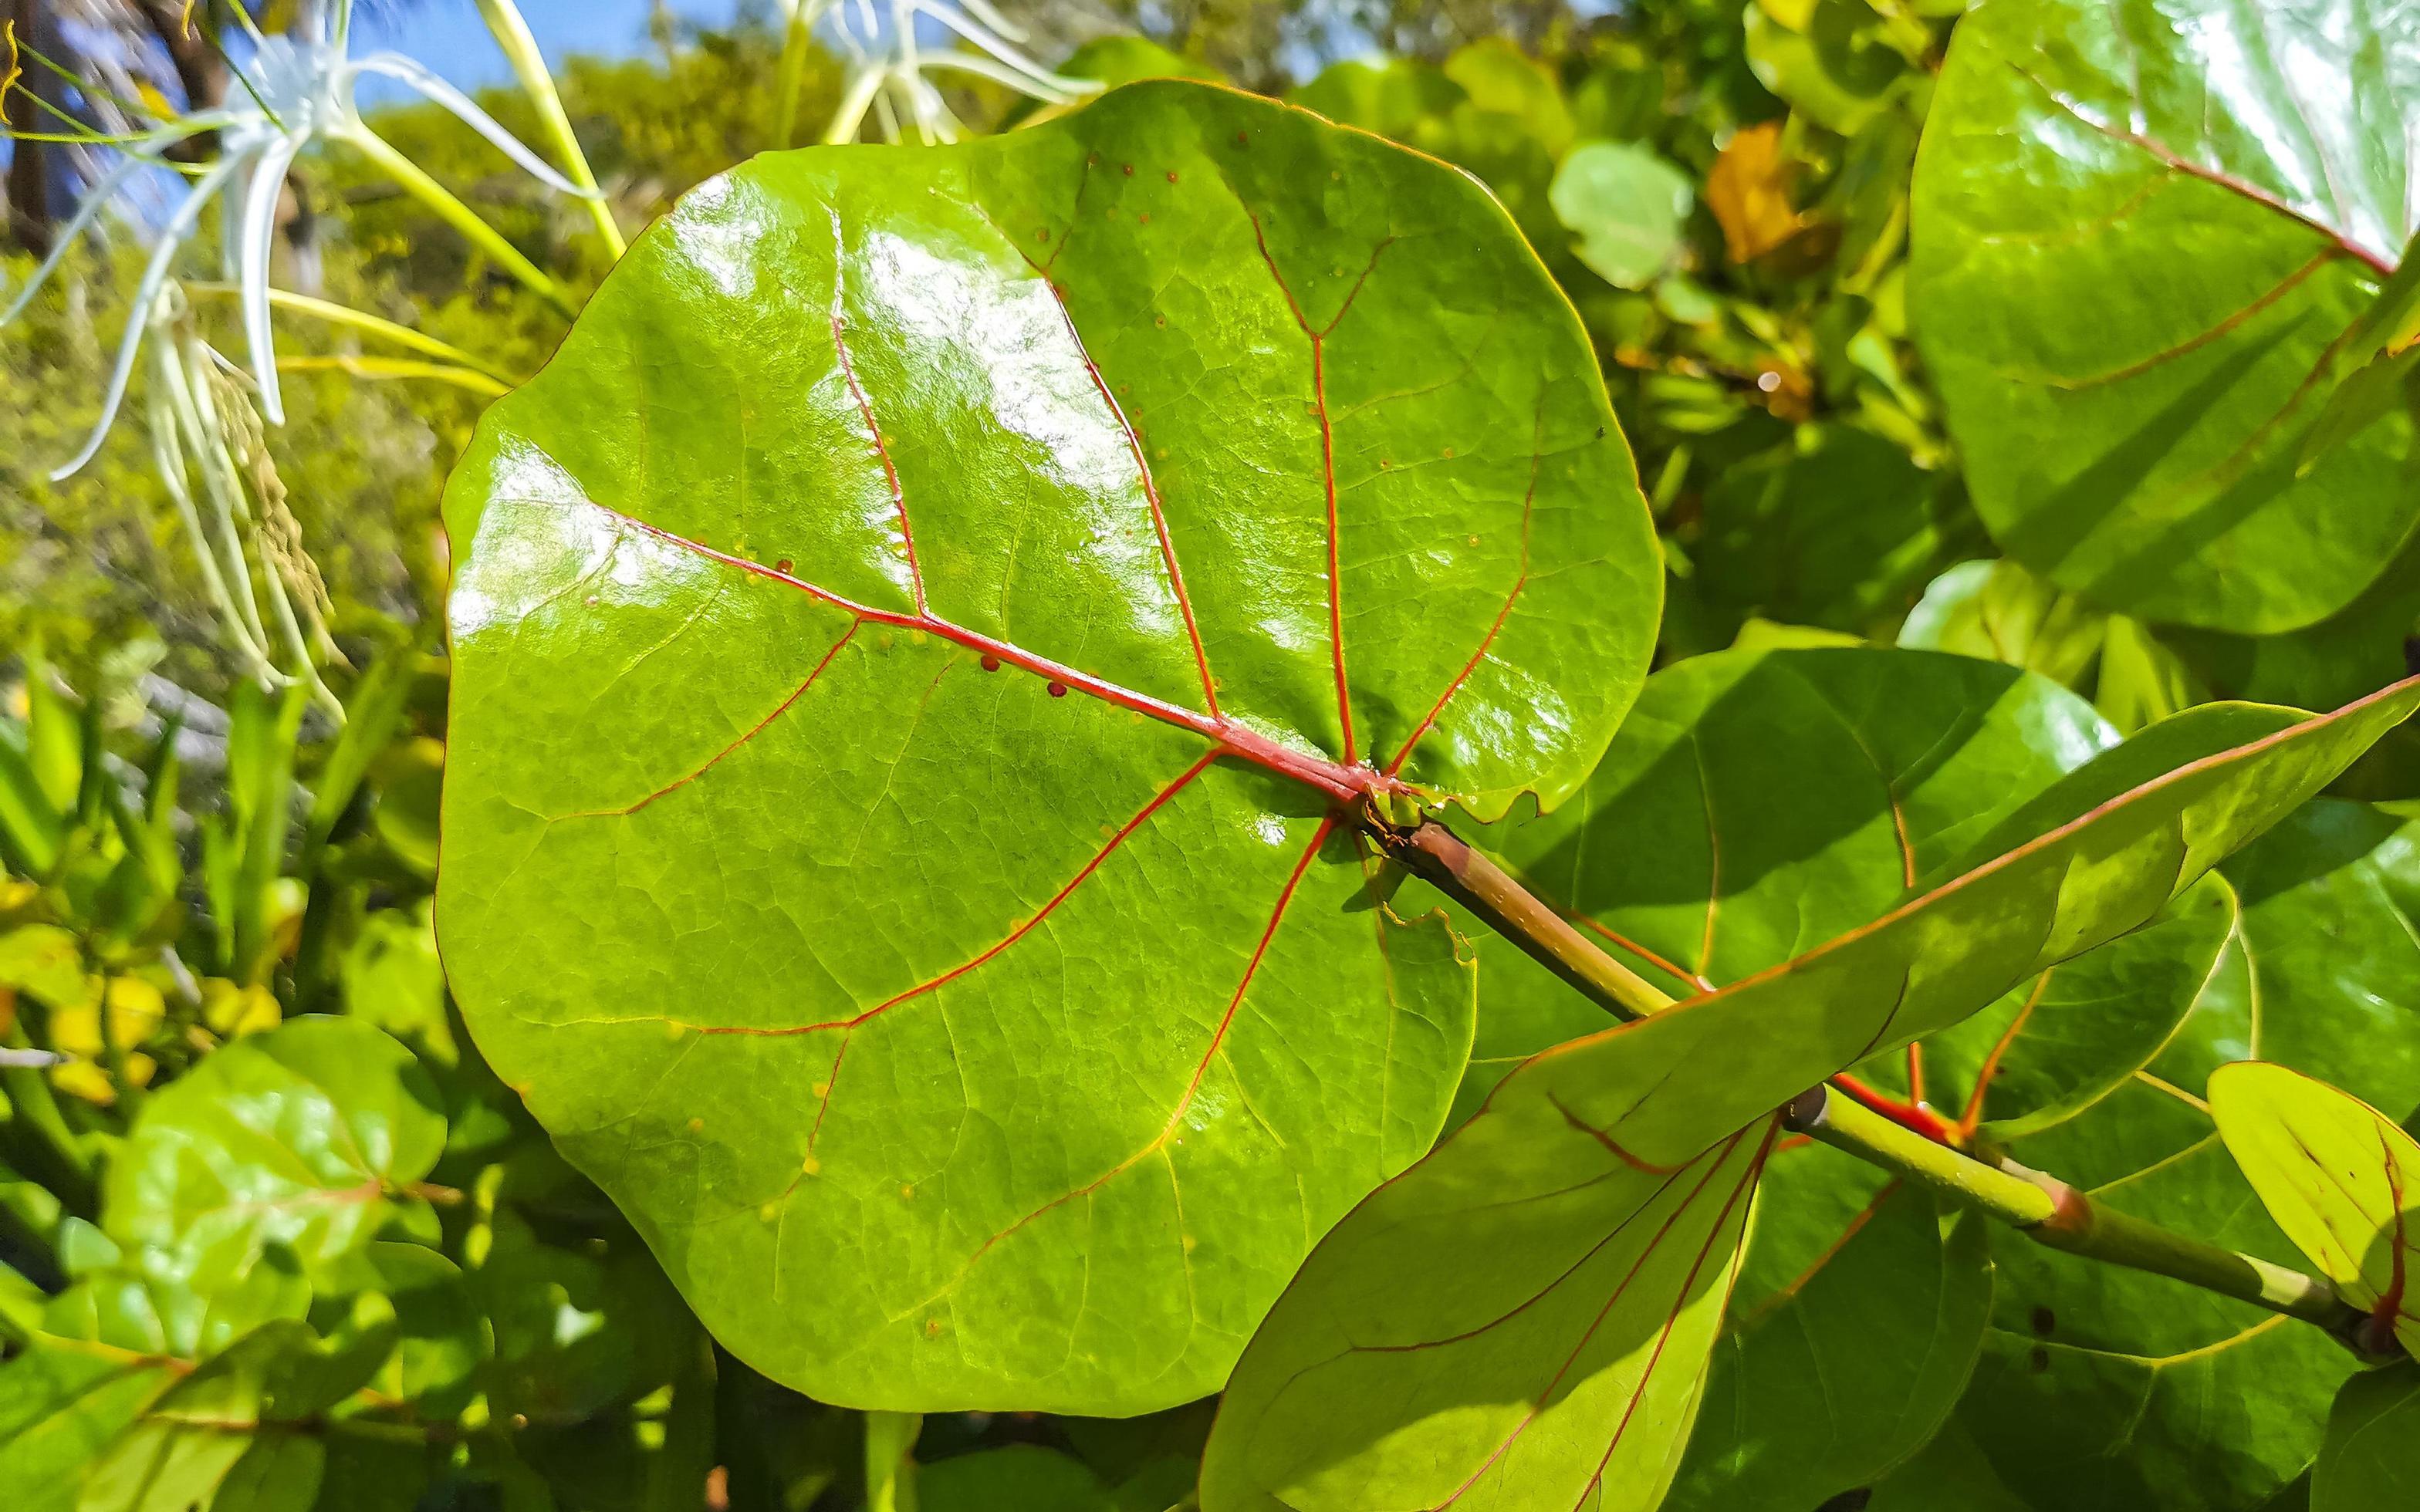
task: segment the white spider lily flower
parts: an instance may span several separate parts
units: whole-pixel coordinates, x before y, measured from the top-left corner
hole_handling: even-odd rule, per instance
[[[876,116],[888,140],[899,141],[908,126],[926,144],[955,142],[965,129],[925,73],[944,69],[980,76],[1050,104],[1072,105],[1099,88],[1093,81],[1064,78],[1043,67],[1019,48],[1027,35],[985,0],[886,0],[887,16],[870,0],[794,0],[794,25],[804,31],[826,23],[846,58],[846,84],[823,140],[838,144],[858,138],[869,111]],[[918,22],[927,18],[966,44],[929,52],[918,42]]]
[[[318,569],[305,553],[240,370],[202,339],[181,287],[171,280],[159,287],[148,308],[153,372],[146,389],[149,435],[156,467],[178,515],[225,638],[249,674],[270,688],[304,684],[312,699],[342,723],[342,709],[318,674],[318,666],[344,664],[326,628],[330,608]],[[279,665],[281,648],[293,671]],[[271,613],[261,612],[264,593]]]
[[[365,73],[393,79],[455,116],[550,189],[575,198],[597,198],[555,171],[462,93],[411,58],[388,52],[349,58],[344,44],[346,14],[340,9],[335,39],[253,35],[254,54],[232,69],[236,88],[225,105],[175,120],[116,143],[122,160],[88,191],[42,263],[0,317],[1,327],[20,314],[77,238],[143,169],[177,169],[165,153],[175,144],[206,131],[218,132],[219,155],[194,178],[158,234],[134,298],[95,426],[79,451],[51,474],[54,481],[71,475],[91,461],[119,412],[147,331],[179,247],[194,237],[211,200],[224,197],[221,235],[222,276],[240,289],[249,366],[264,414],[272,424],[284,422],[270,318],[269,272],[277,201],[293,161],[315,139],[345,141],[386,161],[397,155],[362,121],[353,88]]]

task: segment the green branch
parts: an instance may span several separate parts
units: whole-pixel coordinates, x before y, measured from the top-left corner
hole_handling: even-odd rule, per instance
[[[2068,1183],[1999,1156],[1985,1160],[1927,1136],[1821,1084],[1783,1109],[1788,1126],[1876,1166],[1959,1201],[2049,1247],[2095,1260],[2160,1274],[2319,1326],[2361,1354],[2357,1332],[2366,1316],[2340,1299],[2330,1282],[2165,1229],[2105,1207]],[[1361,826],[1390,858],[1434,885],[1559,978],[1618,1018],[1633,1022],[1672,1005],[1677,1000],[1616,960],[1495,863],[1435,820],[1399,829],[1373,811],[1360,816]]]

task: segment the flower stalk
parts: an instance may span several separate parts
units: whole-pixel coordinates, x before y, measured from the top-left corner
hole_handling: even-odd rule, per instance
[[[619,259],[628,244],[613,216],[612,207],[600,191],[533,34],[513,0],[477,0],[480,13],[512,66],[518,82],[535,108],[540,124],[567,179],[583,193],[583,205],[612,257]]]

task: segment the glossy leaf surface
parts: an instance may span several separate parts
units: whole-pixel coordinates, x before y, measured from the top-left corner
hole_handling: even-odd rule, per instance
[[[2420,1298],[2407,1297],[2407,1278],[2420,1256],[2412,1228],[2420,1222],[2420,1147],[2393,1120],[2352,1095],[2285,1066],[2242,1061],[2212,1072],[2208,1090],[2211,1112],[2227,1149],[2274,1221],[2349,1303],[2369,1313],[2374,1326],[2392,1330],[2407,1350],[2420,1352]]]
[[[2304,444],[2338,380],[2336,347],[2368,309],[2412,232],[2411,122],[2420,115],[2420,29],[2405,0],[2328,0],[2286,10],[2214,0],[2105,6],[2086,0],[1991,0],[1960,24],[1930,113],[1914,188],[1910,319],[1947,403],[1980,514],[2010,556],[2108,608],[2149,618],[2259,634],[2292,629],[2340,609],[2378,576],[2420,516],[2403,470],[2413,436],[2399,409],[2304,463]]]
[[[453,486],[455,689],[438,923],[449,974],[481,1047],[569,1153],[632,1214],[702,1317],[760,1369],[825,1398],[867,1407],[1138,1412],[1210,1392],[1309,1243],[1357,1197],[1428,1148],[1468,1046],[1471,980],[1442,924],[1396,918],[1330,805],[1398,782],[1496,814],[1524,792],[1556,802],[1583,779],[1636,690],[1654,627],[1660,568],[1644,509],[1577,321],[1502,214],[1466,177],[1302,113],[1202,85],[1149,84],[1031,131],[951,150],[817,150],[764,158],[695,192],[617,268],[545,375],[492,409]]]
[[[1417,1167],[1379,1191],[1320,1244],[1237,1367],[1204,1463],[1204,1509],[1427,1506],[1452,1493],[1463,1507],[1652,1506],[1671,1475],[1718,1323],[1738,1195],[1753,1185],[1778,1104],[1825,1075],[1963,1018],[2044,968],[2142,925],[2216,861],[2277,821],[2412,710],[2420,687],[2403,686],[2328,717],[2235,705],[2168,722],[2085,764],[1989,826],[1969,860],[1885,914],[1775,966],[1637,1022],[1540,1053],[1497,1085],[1486,1106]],[[1627,1255],[1623,1269],[1595,1273],[1603,1255]],[[1683,1265],[1652,1235],[1678,1236]]]
[[[430,1209],[410,1188],[436,1163],[445,1134],[436,1091],[402,1046],[365,1022],[315,1015],[232,1043],[150,1100],[111,1167],[103,1196],[106,1227],[142,1270],[161,1278],[209,1289],[251,1270],[271,1247],[289,1252],[309,1273],[323,1276],[359,1254],[391,1224],[434,1234]]]

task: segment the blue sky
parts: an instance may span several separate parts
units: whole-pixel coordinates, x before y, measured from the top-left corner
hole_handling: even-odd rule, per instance
[[[510,81],[509,68],[482,22],[473,0],[356,0],[354,29],[356,52],[386,48],[409,54],[465,88]],[[627,55],[648,47],[649,0],[519,0],[523,14],[551,65],[571,54]],[[675,15],[713,23],[728,23],[737,13],[737,0],[669,0]],[[372,87],[384,82],[365,78],[360,93],[366,101],[393,98],[403,93],[398,85]]]

